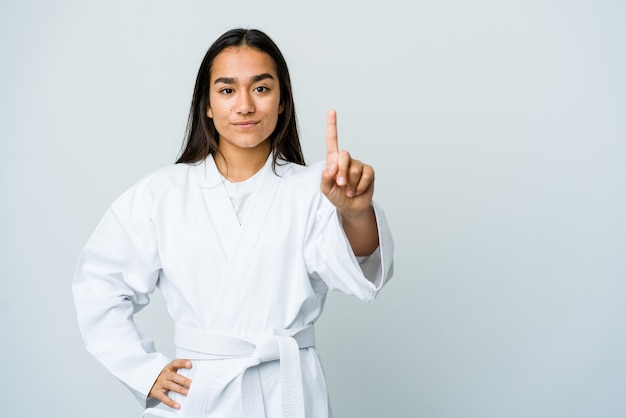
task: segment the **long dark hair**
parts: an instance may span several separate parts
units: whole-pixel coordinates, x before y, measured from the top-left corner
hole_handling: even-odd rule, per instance
[[[289,72],[285,59],[276,44],[264,33],[258,30],[237,28],[227,31],[216,40],[208,50],[201,64],[196,81],[182,151],[176,163],[194,163],[204,160],[209,154],[213,154],[218,151],[219,143],[219,136],[212,119],[206,115],[209,100],[210,74],[214,60],[218,54],[226,48],[231,47],[249,46],[269,55],[273,60],[275,64],[280,87],[280,100],[283,106],[283,111],[279,114],[277,124],[275,129],[269,138],[273,155],[273,168],[278,158],[302,165],[305,164],[298,133],[295,109]]]

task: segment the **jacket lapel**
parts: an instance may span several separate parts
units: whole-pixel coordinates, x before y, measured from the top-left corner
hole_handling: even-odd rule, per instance
[[[215,295],[221,295],[216,299],[218,306],[214,306],[211,311],[218,316],[212,316],[211,323],[218,328],[229,328],[235,319],[241,293],[245,291],[245,285],[250,265],[250,259],[258,242],[262,228],[271,209],[272,203],[279,187],[281,178],[272,172],[272,154],[258,174],[259,178],[256,189],[253,193],[250,204],[253,209],[249,214],[244,224],[240,226],[239,221],[213,159],[211,155],[206,161],[206,180],[203,185],[205,200],[212,221],[219,235],[222,245],[225,266],[222,277],[218,281]]]

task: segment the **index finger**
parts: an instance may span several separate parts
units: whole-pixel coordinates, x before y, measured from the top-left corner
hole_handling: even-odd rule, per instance
[[[335,156],[338,152],[338,146],[337,123],[337,116],[335,110],[330,110],[327,115],[326,137],[327,159],[327,163],[335,161],[329,161],[329,159]]]
[[[177,358],[173,360],[170,364],[171,365],[173,369],[177,370],[183,368],[192,368],[192,364],[190,360]]]

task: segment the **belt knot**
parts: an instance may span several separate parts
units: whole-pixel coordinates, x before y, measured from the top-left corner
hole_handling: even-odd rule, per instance
[[[231,358],[235,356],[241,357],[248,356],[249,360],[244,368],[242,378],[242,398],[243,414],[245,418],[266,418],[259,371],[257,366],[263,363],[273,361],[280,361],[280,367],[283,404],[283,417],[294,418],[305,418],[300,356],[300,349],[314,347],[315,339],[313,324],[295,329],[279,330],[251,339],[245,339],[229,336],[211,334],[177,325],[175,329],[175,339],[177,347],[194,352],[202,358],[203,354],[211,358]]]

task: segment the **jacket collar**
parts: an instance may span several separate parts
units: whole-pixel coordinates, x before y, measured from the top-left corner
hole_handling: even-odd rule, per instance
[[[189,165],[192,173],[192,177],[199,187],[204,188],[213,188],[219,186],[224,181],[217,167],[212,154],[205,158],[205,160]],[[289,164],[285,161],[279,158],[277,161],[276,172],[279,176],[287,171]],[[270,154],[264,166],[263,166],[258,174],[263,174],[263,172],[269,172],[274,175],[272,169],[273,153]]]

